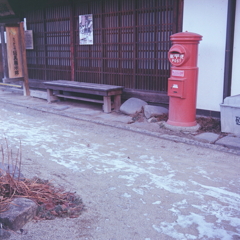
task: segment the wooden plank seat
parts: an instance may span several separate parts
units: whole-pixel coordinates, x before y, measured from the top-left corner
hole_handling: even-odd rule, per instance
[[[103,111],[110,114],[112,106],[111,101],[111,95],[114,99],[113,103],[113,107],[114,111],[119,111],[121,103],[121,95],[123,90],[123,86],[118,86],[102,84],[91,83],[71,81],[61,80],[54,81],[44,82],[47,90],[47,101],[50,103],[60,98],[66,98],[84,101],[100,103],[103,103]],[[104,98],[101,100],[76,96],[63,95],[63,91],[66,92],[71,92],[85,94],[101,96]]]

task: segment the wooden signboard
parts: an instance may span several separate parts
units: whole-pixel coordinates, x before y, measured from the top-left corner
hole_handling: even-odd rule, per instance
[[[21,53],[20,38],[19,40],[20,35],[19,32],[20,30],[18,26],[9,26],[11,27],[6,27],[7,47],[8,71],[9,69],[9,78],[18,78],[23,77],[23,67]]]

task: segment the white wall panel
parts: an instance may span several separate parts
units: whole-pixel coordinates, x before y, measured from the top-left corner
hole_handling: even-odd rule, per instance
[[[226,34],[227,12],[228,0],[184,0],[183,29],[183,31],[195,32],[203,36],[203,40],[200,42],[199,47],[198,65],[199,69],[197,101],[197,108],[202,109],[216,111],[220,111],[220,107],[219,105],[222,101],[224,72],[225,50]]]
[[[232,81],[231,96],[240,94],[240,2],[239,0],[235,2],[237,2],[236,11],[235,30],[234,46],[233,61]]]

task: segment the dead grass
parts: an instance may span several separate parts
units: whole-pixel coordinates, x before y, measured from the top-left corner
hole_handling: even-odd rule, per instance
[[[52,219],[56,217],[78,217],[84,209],[84,206],[81,199],[77,197],[75,193],[69,192],[65,192],[62,188],[58,188],[48,181],[39,179],[40,178],[28,179],[26,178],[22,179],[20,169],[21,171],[21,164],[22,160],[21,153],[21,143],[16,155],[13,157],[14,155],[8,146],[7,140],[5,138],[5,145],[1,145],[2,159],[2,163],[8,166],[6,171],[2,170],[0,172],[0,213],[6,211],[9,207],[11,203],[12,199],[21,197],[30,199],[34,201],[38,206],[37,218],[48,219]],[[9,168],[11,164],[13,167]]]
[[[160,115],[156,117],[157,119],[157,121],[165,121],[165,123],[168,119],[168,114],[163,114],[161,115]]]
[[[219,119],[208,117],[197,117],[196,120],[199,125],[200,125],[200,130],[199,128],[198,132],[206,132],[221,133],[221,123]],[[157,121],[167,121],[168,119],[168,114],[163,114],[157,117]]]
[[[219,119],[217,119],[209,117],[200,117],[196,118],[197,123],[200,125],[200,129],[197,131],[202,132],[211,132],[220,134],[221,132],[221,123]]]

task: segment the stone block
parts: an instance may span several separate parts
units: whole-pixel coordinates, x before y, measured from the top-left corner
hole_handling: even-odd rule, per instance
[[[239,95],[231,96],[228,97],[224,99],[224,103],[222,104],[220,104],[221,116],[221,131],[224,132],[228,133],[232,133],[238,136],[240,136],[240,93]]]
[[[127,115],[131,115],[137,113],[137,112],[141,112],[143,107],[148,103],[140,99],[136,98],[130,98],[121,105],[120,110],[123,113]]]
[[[224,137],[220,139],[217,141],[216,142],[217,145],[221,145],[226,147],[235,149],[239,150],[240,148],[240,139],[239,137],[235,137],[228,136]]]
[[[26,198],[15,198],[10,205],[8,210],[0,214],[0,223],[1,223],[6,227],[10,229],[15,231],[21,229],[27,222],[31,221],[36,214],[37,208],[37,204],[31,200]]]
[[[152,117],[158,116],[163,114],[167,114],[168,113],[168,109],[160,106],[146,105],[144,107],[144,114],[147,119],[151,118]]]
[[[153,123],[157,122],[157,118],[153,117],[152,117],[147,120],[149,123]]]

